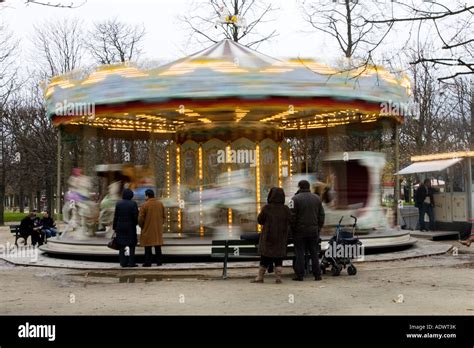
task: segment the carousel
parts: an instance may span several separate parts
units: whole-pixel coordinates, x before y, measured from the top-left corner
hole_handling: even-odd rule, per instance
[[[406,105],[411,85],[406,77],[392,75],[381,67],[370,66],[358,69],[342,71],[308,59],[278,60],[229,40],[224,40],[199,52],[152,70],[141,70],[131,64],[103,66],[90,73],[76,72],[54,78],[45,90],[47,113],[61,134],[57,148],[68,135],[129,140],[160,141],[166,146],[166,158],[159,165],[166,169],[165,179],[156,180],[151,166],[137,166],[132,163],[95,163],[94,171],[108,191],[105,197],[97,200],[93,180],[76,169],[70,177],[62,211],[66,226],[60,237],[50,240],[42,249],[49,254],[102,255],[116,253],[106,247],[112,231],[111,224],[115,202],[119,199],[123,187],[132,187],[139,203],[146,188],[155,188],[166,207],[164,255],[210,255],[212,239],[238,238],[241,233],[261,230],[255,219],[273,186],[284,187],[289,199],[301,177],[310,179],[316,192],[323,194],[329,230],[343,216],[356,215],[359,219],[359,228],[367,246],[410,246],[415,242],[408,233],[392,230],[380,200],[380,178],[385,162],[384,154],[369,152],[333,152],[328,148],[324,158],[325,177],[315,177],[300,168],[305,160],[292,153],[291,140],[311,136],[331,137],[337,134],[365,133],[377,129],[392,130],[403,122],[402,108],[386,108],[381,105]]]

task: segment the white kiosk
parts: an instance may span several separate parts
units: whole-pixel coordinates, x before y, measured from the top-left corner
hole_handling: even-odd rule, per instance
[[[458,231],[462,235],[470,233],[474,214],[473,210],[472,171],[472,159],[474,156],[474,151],[464,151],[462,152],[443,153],[417,156],[411,158],[412,164],[396,173],[399,175],[412,175],[416,177],[417,181],[422,181],[427,178],[432,179],[432,186],[439,190],[434,196],[435,205],[434,212],[437,230],[448,231]]]

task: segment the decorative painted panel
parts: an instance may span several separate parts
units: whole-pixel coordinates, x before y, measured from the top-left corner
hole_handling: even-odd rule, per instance
[[[227,171],[227,166],[225,162],[220,160],[219,155],[223,150],[225,154],[227,144],[220,140],[216,139],[212,139],[202,144],[203,154],[203,185],[216,184],[218,180],[219,176]]]
[[[466,197],[465,193],[453,193],[452,196],[452,220],[455,221],[467,221],[467,204]]]
[[[189,140],[181,145],[181,159],[180,157],[181,165],[181,185],[190,188],[194,188],[198,186],[198,151],[199,145],[193,141]]]
[[[261,177],[261,202],[266,202],[267,197],[271,187],[278,186],[278,144],[270,139],[265,139],[260,143],[260,147]]]
[[[435,219],[436,221],[445,222],[451,222],[451,217],[449,213],[448,217],[448,205],[450,206],[451,201],[449,204],[448,204],[446,195],[449,195],[449,202],[450,200],[450,194],[442,193],[436,193],[438,194],[434,194],[434,199],[435,203],[434,212]],[[450,209],[449,212],[450,213]]]

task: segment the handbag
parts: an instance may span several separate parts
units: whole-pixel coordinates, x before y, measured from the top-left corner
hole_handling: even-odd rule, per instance
[[[111,239],[108,243],[108,248],[115,250],[119,250],[120,248],[117,242],[116,237],[116,233],[114,233]]]

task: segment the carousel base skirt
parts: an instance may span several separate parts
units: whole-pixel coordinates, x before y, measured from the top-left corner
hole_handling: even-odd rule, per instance
[[[217,240],[229,239],[233,240],[240,239],[240,234],[232,233],[221,233],[210,236],[200,236],[197,234],[180,235],[171,233],[164,236],[164,244],[162,248],[163,257],[211,257],[212,241]],[[39,248],[49,256],[54,257],[80,258],[87,257],[117,257],[118,251],[107,248],[108,238],[92,238],[81,240],[62,239],[56,237],[48,240],[48,243]],[[373,231],[357,236],[361,241],[367,254],[397,251],[412,247],[418,241],[411,236],[409,231],[381,230]],[[321,246],[323,250],[327,247],[327,242],[332,236],[322,236],[322,242]],[[144,254],[144,248],[139,246],[136,249],[136,255],[140,257]]]

